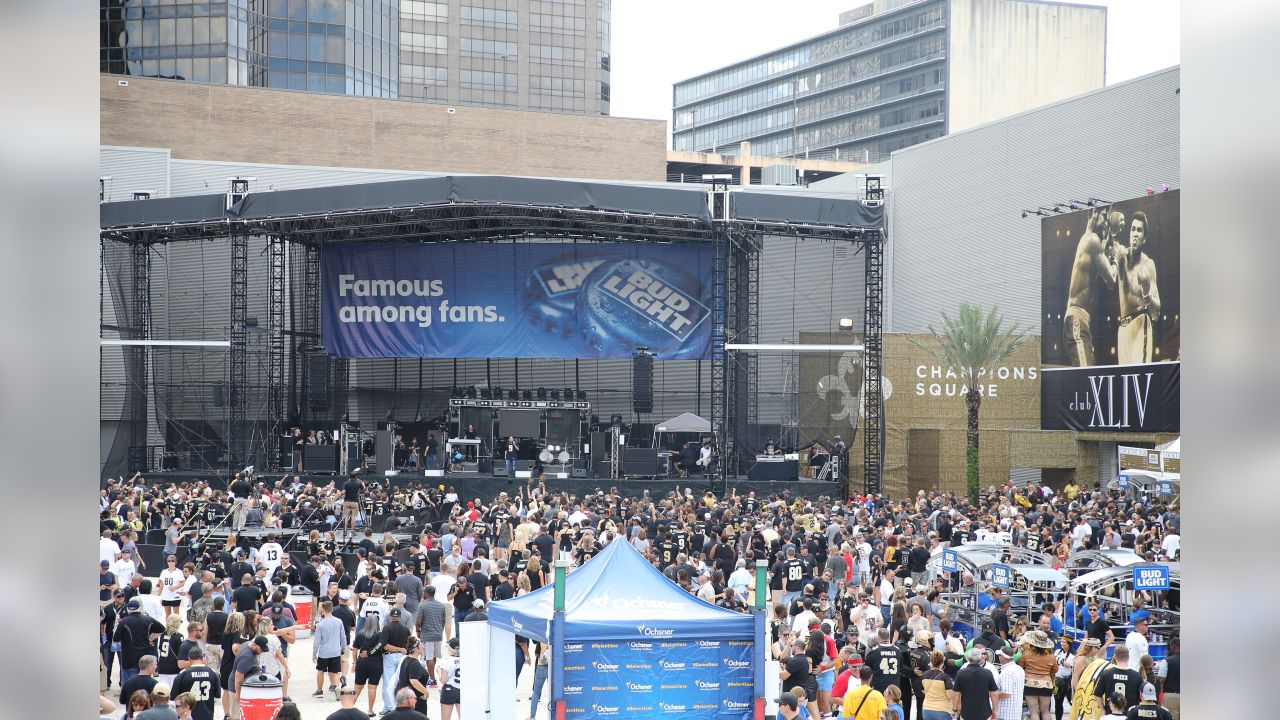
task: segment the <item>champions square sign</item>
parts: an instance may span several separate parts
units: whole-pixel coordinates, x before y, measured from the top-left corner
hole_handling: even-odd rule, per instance
[[[1179,202],[1180,192],[1175,189],[1042,220],[1042,255],[1041,420],[1043,429],[1116,432],[1178,432],[1180,407],[1180,303]]]

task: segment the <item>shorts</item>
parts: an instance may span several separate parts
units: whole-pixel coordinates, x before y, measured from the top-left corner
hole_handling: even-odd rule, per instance
[[[381,655],[377,655],[370,658],[366,658],[361,660],[356,663],[355,672],[355,686],[368,685],[376,685],[380,683],[383,674],[382,659]]]
[[[356,502],[344,502],[342,506],[342,520],[345,522],[349,517],[353,523],[359,511],[359,504]]]
[[[817,678],[817,689],[820,691],[830,691],[834,687],[835,673],[833,669],[819,674]]]
[[[496,545],[498,548],[507,549],[510,545],[510,541],[505,539],[500,539],[496,541]]]
[[[341,673],[341,664],[340,657],[333,657],[331,658],[318,658],[316,661],[317,672]]]
[[[1054,691],[1050,688],[1039,688],[1027,686],[1028,687],[1024,687],[1024,695],[1032,697],[1051,697]]]
[[[220,684],[223,691],[234,693],[234,688],[232,683],[233,677],[233,671],[228,671],[224,673],[220,673]]]
[[[440,641],[421,641],[422,655],[424,659],[438,659],[444,657],[444,643],[441,639]]]
[[[455,705],[460,704],[460,690],[450,685],[445,685],[441,688],[439,703],[442,705]]]
[[[1064,318],[1064,345],[1069,365],[1076,367],[1091,366],[1095,364],[1094,346],[1091,330],[1091,319],[1088,311],[1080,307],[1068,305]]]
[[[1129,364],[1140,364],[1152,362],[1153,338],[1151,318],[1145,312],[1121,320],[1118,330],[1117,343],[1117,362],[1122,365]]]
[[[161,600],[162,607],[180,607],[182,601],[180,599],[176,600]]]

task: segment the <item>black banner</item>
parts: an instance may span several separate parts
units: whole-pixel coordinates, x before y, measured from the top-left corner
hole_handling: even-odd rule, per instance
[[[1180,241],[1179,193],[1178,189],[1048,217],[1042,221],[1042,313],[1041,356],[1042,428],[1050,429],[1101,430],[1113,432],[1175,432],[1179,431],[1180,289]]]
[[[1041,416],[1043,428],[1114,432],[1179,432],[1180,361],[1142,365],[1049,369],[1042,370],[1042,393]]]

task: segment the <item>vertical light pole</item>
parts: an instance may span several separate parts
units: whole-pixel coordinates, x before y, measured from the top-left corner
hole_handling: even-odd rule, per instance
[[[553,564],[554,576],[552,634],[551,642],[552,656],[551,674],[552,686],[551,691],[554,720],[565,720],[566,711],[564,696],[564,650],[565,628],[565,587],[566,573],[570,563],[565,560],[556,560]]]

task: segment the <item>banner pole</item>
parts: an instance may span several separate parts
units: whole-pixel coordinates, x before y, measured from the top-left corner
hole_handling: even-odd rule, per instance
[[[554,720],[565,720],[566,710],[564,696],[564,649],[565,627],[565,587],[566,573],[570,562],[563,560],[557,560],[553,563],[554,583],[553,595],[554,601],[554,611],[551,631],[552,635],[551,642],[552,657],[551,670],[551,694]]]
[[[754,665],[753,675],[754,691],[753,714],[754,720],[764,720],[766,703],[765,690],[765,666],[767,657],[765,649],[765,616],[767,605],[767,592],[766,567],[758,561],[755,567],[755,598],[753,614],[754,620]]]

